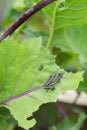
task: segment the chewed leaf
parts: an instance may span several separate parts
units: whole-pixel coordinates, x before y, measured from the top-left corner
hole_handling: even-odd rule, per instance
[[[46,92],[47,91],[43,88],[33,92],[28,95],[27,95],[24,97],[22,97],[18,99],[8,103],[6,107],[10,109],[11,113],[15,118],[18,122],[19,126],[21,126],[25,128],[27,130],[27,129],[33,127],[31,126],[35,125],[35,120],[33,119],[28,121],[27,118],[31,116],[33,112],[37,111],[37,110],[41,104],[51,102],[55,102],[57,99],[59,94],[60,94],[68,90],[75,89],[78,87],[79,82],[83,80],[82,76],[83,74],[83,72],[79,72],[75,74],[71,73],[65,73],[64,77],[55,85],[55,90]]]
[[[8,99],[12,102],[8,102],[4,105],[7,107],[18,122],[18,124],[26,129],[30,128],[31,127],[35,124],[35,120],[34,119],[29,121],[28,122],[27,117],[32,116],[32,113],[37,110],[40,105],[44,103],[56,101],[59,94],[68,90],[77,88],[79,83],[82,79],[83,72],[77,72],[76,74],[70,73],[65,72],[65,71],[60,69],[55,63],[55,56],[51,55],[49,51],[45,50],[43,46],[42,45],[42,41],[40,36],[39,38],[35,38],[27,40],[26,42],[22,43],[21,44],[14,40],[10,38],[8,38],[1,43],[0,48],[0,102],[6,101]],[[51,84],[55,85],[55,89],[52,91],[49,90],[47,93],[43,86],[41,89],[39,89],[28,94],[28,93],[23,96],[23,95],[19,98],[17,97],[24,93],[32,89],[38,88],[38,86],[42,86],[46,83],[47,80],[50,75],[53,75],[53,78]],[[61,72],[64,72],[64,76],[58,75],[62,73]],[[14,98],[12,97],[16,97],[15,100],[10,100]]]
[[[56,72],[57,70],[59,73],[60,69],[57,67],[56,63],[53,67],[54,61],[54,56],[53,56],[48,52],[42,48],[41,42],[41,38],[30,39],[24,43],[22,44],[17,43],[15,40],[8,38],[5,40],[4,40],[0,46],[0,102],[8,98],[19,95],[19,94],[23,93],[33,87],[33,88],[43,83],[48,76],[52,73]],[[39,69],[41,64],[43,65],[43,68],[41,70]]]

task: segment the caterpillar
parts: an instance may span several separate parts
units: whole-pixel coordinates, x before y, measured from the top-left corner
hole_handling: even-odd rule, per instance
[[[51,75],[49,76],[47,80],[43,85],[44,89],[46,89],[46,93],[48,90],[54,90],[55,88],[54,84],[55,85],[58,81],[59,82],[63,76],[64,72],[62,72],[57,74]]]

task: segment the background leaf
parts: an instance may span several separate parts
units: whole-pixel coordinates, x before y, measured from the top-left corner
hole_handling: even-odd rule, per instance
[[[87,29],[87,25],[84,25],[80,26],[73,26],[65,30],[65,37],[68,43],[68,44],[75,53],[78,53],[80,60],[80,61],[85,62],[87,61],[87,57],[86,59],[87,55],[86,46],[87,39],[86,34]]]
[[[9,130],[13,130],[15,128],[15,124],[17,124],[17,123],[13,118],[11,115],[9,110],[3,107],[0,107],[0,130],[5,130],[5,129]]]
[[[79,114],[79,116],[77,122],[75,122],[71,120],[67,117],[62,121],[61,122],[56,128],[55,126],[49,130],[61,130],[59,129],[64,130],[80,130],[81,125],[82,126],[84,119],[85,121],[86,115],[83,113]]]

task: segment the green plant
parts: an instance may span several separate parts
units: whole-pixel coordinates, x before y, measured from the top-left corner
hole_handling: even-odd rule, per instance
[[[85,0],[68,0],[64,1],[54,0],[42,0],[40,3],[39,0],[30,0],[28,1],[24,0],[18,1],[20,2],[12,1],[5,15],[4,20],[2,24],[2,32],[6,31],[0,38],[0,98],[0,104],[1,108],[4,107],[8,108],[13,116],[17,121],[19,126],[21,126],[26,129],[33,127],[36,122],[34,118],[27,120],[28,117],[32,117],[33,113],[38,110],[41,105],[51,102],[56,102],[58,95],[69,90],[87,91],[83,84],[87,81],[86,71],[86,67],[87,61],[86,57],[87,55],[86,46],[87,37],[86,39],[87,24],[86,26],[87,16],[86,18],[87,7],[86,9],[87,1]],[[79,130],[86,116],[84,113],[80,113],[75,123],[75,126],[73,127],[74,122],[67,117],[63,120],[59,126],[55,125],[54,127],[49,128],[49,130],[54,130],[61,129],[62,125],[63,124],[67,123],[71,125],[65,129]],[[26,12],[20,17],[20,14],[28,9],[28,4],[33,7]],[[63,71],[63,74],[58,81],[59,72],[61,74]],[[66,113],[65,115],[60,111],[61,114],[63,114],[63,117],[66,117]],[[8,27],[13,21],[13,23],[8,29]],[[19,18],[15,23],[14,21],[19,17]],[[31,17],[30,22],[28,19]],[[83,73],[84,75],[84,82],[83,79]],[[38,11],[38,14],[34,14]],[[50,78],[52,82],[50,84]],[[28,21],[24,23],[27,19]],[[15,34],[13,32],[16,30]],[[23,4],[19,4],[21,2]],[[7,31],[4,30],[7,29]]]

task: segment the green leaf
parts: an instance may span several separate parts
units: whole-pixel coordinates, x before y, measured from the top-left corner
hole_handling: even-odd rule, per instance
[[[79,1],[75,0],[65,0],[65,2],[64,7],[60,7],[60,6],[56,9],[55,22],[54,30],[55,29],[64,28],[68,26],[81,24],[82,23],[86,23],[87,19],[87,7],[86,9],[87,5],[87,1],[85,0],[77,0]],[[52,22],[53,18],[53,12],[55,11],[53,11],[55,7],[55,2],[51,4],[44,9],[43,10],[44,14],[47,16],[49,21]]]
[[[73,25],[77,25],[82,23],[86,23],[87,19],[87,7],[86,9],[87,5],[87,0],[77,0],[79,1],[75,0],[66,0],[65,2],[65,6],[63,8],[59,8],[57,11],[56,16],[55,29],[68,26]]]
[[[65,34],[65,38],[67,42],[69,47],[71,48],[73,52],[78,54],[79,56],[80,61],[83,62],[87,62],[87,52],[86,48],[87,44],[86,45],[87,41],[87,35],[86,37],[87,29],[87,25],[83,25],[79,26],[73,26],[66,29],[64,33],[65,33],[64,36]]]
[[[68,90],[77,88],[79,84],[79,82],[83,80],[82,76],[84,72],[77,72],[76,74],[72,73],[68,73],[61,69],[55,63],[55,57],[48,52],[42,45],[42,38],[40,37],[27,40],[21,44],[11,38],[8,37],[7,39],[3,40],[2,44],[0,46],[0,87],[0,102],[10,99],[11,101],[12,102],[6,103],[6,107],[8,107],[11,112],[17,121],[18,121],[19,125],[27,129],[31,127],[35,124],[35,120],[27,121],[27,117],[31,116],[33,112],[35,112],[41,104],[49,102],[52,102],[57,100],[58,95]],[[64,71],[64,74],[60,81],[61,82],[56,83],[54,91],[50,90],[48,92],[42,87],[39,89],[28,94],[26,94],[23,98],[22,96],[19,98],[15,96],[18,96],[28,91],[32,88],[32,89],[37,88],[45,83],[49,76],[53,74],[57,74],[63,71]],[[15,98],[16,99],[12,101],[12,97],[15,97]]]
[[[86,49],[87,43],[86,45],[87,41],[87,35],[86,37],[87,29],[87,25],[82,25],[78,26],[73,26],[66,28],[68,29],[63,30],[59,30],[54,33],[53,41],[51,42],[53,43],[52,46],[55,46],[59,48],[63,51],[68,53],[75,54],[76,56],[76,53],[79,57],[79,60],[82,62],[86,63],[87,61],[87,53]],[[56,40],[57,39],[59,40]]]
[[[38,66],[40,61],[39,61],[40,59],[37,60],[38,56],[39,53],[38,53],[41,46],[40,43],[41,43],[41,39],[38,39],[30,40],[30,42],[26,42],[25,44],[20,44],[15,41],[11,39],[6,39],[8,40],[3,41],[2,45],[0,47],[1,53],[0,57],[1,61],[0,68],[1,66],[0,73],[1,71],[0,75],[1,79],[0,83],[1,87],[1,95],[0,99],[1,101],[8,98],[9,97],[11,97],[11,94],[12,92],[14,96],[15,91],[19,91],[17,95],[21,93],[27,89],[28,88],[29,90],[29,84],[30,84],[34,81],[35,75],[38,71],[39,70],[37,70],[39,66]],[[7,88],[8,89],[9,89],[8,95],[5,96],[3,95]],[[30,43],[30,52],[29,50],[29,43]],[[35,43],[34,42],[38,43],[38,47]],[[32,77],[32,72],[34,72],[33,77]],[[2,57],[4,57],[4,61],[3,59]],[[26,79],[30,79],[29,81]],[[25,83],[23,86],[23,82]],[[31,81],[31,76],[32,78],[32,80]],[[37,51],[35,51],[36,48]],[[24,81],[21,80],[25,79],[24,80]],[[28,69],[29,67],[29,71]],[[35,49],[34,48],[35,46]]]
[[[55,33],[57,37],[59,35],[57,34],[61,35],[61,33],[59,34],[59,29],[65,29],[65,28],[70,26],[73,25],[78,25],[85,24],[87,21],[87,1],[85,0],[66,0],[65,3],[64,7],[60,8],[60,4],[62,3],[58,3],[58,1],[51,4],[44,9],[43,10],[44,15],[46,16],[50,27],[49,36],[47,44],[47,48],[49,48],[52,42],[53,36],[55,37]],[[66,39],[64,43],[62,43],[65,47],[65,45],[67,41],[66,42]],[[69,50],[69,47],[66,48]],[[60,37],[59,40],[61,40]],[[62,42],[64,39],[63,37],[63,39]],[[58,34],[57,32],[58,30]]]
[[[69,119],[69,117],[67,117],[62,121],[61,122],[58,126],[54,126],[53,128],[50,128],[50,130],[80,130],[80,126],[81,127],[83,123],[86,118],[86,115],[83,113],[79,114],[79,116],[77,122],[75,122]]]
[[[67,90],[73,89],[77,88],[79,81],[80,80],[82,80],[82,76],[81,75],[83,74],[79,73],[75,74],[69,73],[70,74],[66,74],[65,78],[62,79],[61,82],[56,85],[56,87],[55,91],[51,91],[45,92],[47,91],[43,89],[30,93],[30,94],[13,101],[8,103],[7,106],[11,112],[11,113],[15,118],[18,122],[19,126],[21,126],[25,128],[26,129],[30,128],[35,124],[35,120],[34,119],[29,121],[27,121],[27,117],[30,117],[34,111],[35,112],[38,109],[40,105],[44,103],[56,101],[59,94],[60,94],[66,91]]]
[[[82,92],[83,92],[87,93],[87,80],[82,82],[81,82],[77,90],[77,91]]]
[[[65,30],[63,29],[58,29],[60,30],[56,30],[54,33],[52,41],[51,48],[54,47],[60,48],[63,52],[68,52],[72,53],[72,50],[70,46],[69,45],[69,44],[66,39],[64,33]]]
[[[0,107],[0,130],[6,130],[4,129],[9,130],[13,130],[15,128],[16,120],[15,122],[10,114],[9,110],[3,107]]]
[[[58,65],[62,68],[63,68],[69,72],[74,72],[75,74],[76,71],[81,69],[81,66],[79,64],[79,60],[78,55],[70,52],[61,51],[61,49],[57,48],[57,47],[53,47],[52,52],[55,56],[56,54],[56,61],[57,65]],[[57,46],[59,44],[55,45]]]

